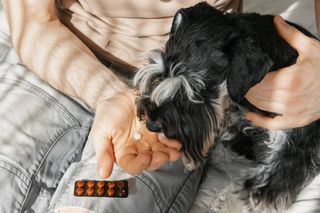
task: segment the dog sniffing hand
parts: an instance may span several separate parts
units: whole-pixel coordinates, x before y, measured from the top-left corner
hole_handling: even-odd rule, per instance
[[[177,160],[180,156],[179,148],[181,148],[181,144],[174,140],[170,140],[159,134],[148,131],[144,124],[137,119],[135,104],[135,97],[132,92],[129,91],[118,94],[117,95],[107,99],[100,100],[97,105],[95,118],[90,136],[93,141],[94,146],[98,163],[98,170],[100,178],[105,178],[111,175],[114,161],[126,171],[130,173],[135,174],[142,172],[144,170],[153,170],[157,169],[169,160]],[[138,139],[133,136],[137,133],[141,134],[141,138]]]
[[[252,112],[247,113],[247,118],[259,126],[275,130],[285,129],[304,126],[320,118],[320,46],[320,42],[303,34],[295,28],[287,24],[279,15],[274,18],[274,23],[280,35],[294,48],[298,51],[299,55],[297,63],[291,66],[280,69],[274,72],[269,72],[262,81],[250,89],[246,96],[247,100],[260,109],[281,114],[281,116],[277,116],[273,118],[266,117]]]

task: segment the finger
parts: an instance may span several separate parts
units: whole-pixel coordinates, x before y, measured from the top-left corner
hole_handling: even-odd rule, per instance
[[[259,94],[265,93],[269,94],[272,92],[281,90],[285,91],[289,90],[293,90],[297,89],[299,84],[301,84],[301,79],[297,73],[299,73],[300,67],[296,65],[293,65],[288,67],[282,68],[276,71],[269,72],[262,80],[262,81],[252,87],[248,92],[249,96],[255,96]]]
[[[114,161],[114,157],[113,148],[112,144],[110,140],[100,140],[98,141],[93,141],[96,153],[96,157],[98,164],[98,173],[100,178],[106,178],[110,176],[112,172]]]
[[[264,90],[259,90],[261,91],[248,92],[246,96],[245,96],[249,102],[255,105],[255,103],[261,101],[272,102],[276,102],[281,103],[287,105],[291,103],[291,102],[295,102],[297,97],[294,95],[290,94],[290,92],[282,90],[276,90],[268,92],[264,92]]]
[[[134,146],[128,146],[123,148],[123,150],[119,151],[119,155],[117,156],[118,162],[117,162],[123,169],[129,173],[133,174],[137,174],[149,168],[152,158],[152,154],[150,151],[140,152],[140,154]]]
[[[155,151],[157,152],[153,152],[152,157],[152,161],[151,159],[150,165],[148,169],[149,171],[153,171],[159,168],[165,163],[169,160],[169,155],[167,153],[159,151]]]
[[[272,130],[280,130],[298,127],[305,125],[306,121],[304,118],[295,118],[284,116],[277,116],[273,118],[263,116],[256,113],[250,112],[249,111],[246,115],[246,118],[254,123],[258,126],[266,128]]]
[[[179,151],[182,147],[181,141],[180,143],[178,140],[172,139],[168,139],[163,133],[159,133],[161,134],[158,134],[158,138],[159,142],[160,142],[168,147],[175,149]]]
[[[310,38],[305,35],[297,29],[289,24],[285,22],[281,16],[275,16],[274,21],[274,23],[279,34],[294,48],[299,52],[303,52],[307,51],[303,48],[307,46],[309,46],[305,44],[310,41]]]
[[[248,114],[247,112],[246,118],[254,123],[258,126],[272,130],[279,130],[284,128],[283,120],[282,122],[280,121],[279,120],[278,116],[274,118],[271,118],[260,115],[256,113],[250,112]]]
[[[135,142],[134,144],[136,147],[138,153],[148,151],[150,151],[152,147],[150,143],[145,139],[144,138],[140,139],[141,140]]]
[[[171,161],[175,161],[179,159],[181,155],[181,152],[178,151],[174,148],[172,148],[168,147],[161,143],[158,143],[152,146],[152,152],[160,152],[158,151],[165,153],[169,156],[169,160]]]
[[[283,103],[268,99],[264,99],[259,97],[253,97],[249,99],[248,100],[248,101],[259,109],[262,110],[270,112],[272,112],[280,114],[283,114],[288,111],[287,110],[288,107]]]

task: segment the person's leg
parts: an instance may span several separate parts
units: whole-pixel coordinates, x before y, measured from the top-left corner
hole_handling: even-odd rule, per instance
[[[14,51],[8,46],[7,50],[2,52],[0,59],[0,192],[1,196],[0,203],[0,212],[4,213],[9,212],[46,212],[53,194],[62,176],[72,162],[80,159],[83,148],[86,141],[93,116],[87,109],[71,99],[66,97],[38,79],[36,76],[21,65]]]
[[[86,179],[99,180],[97,172],[97,164],[94,158],[94,152],[89,140],[83,153],[82,161],[77,163],[72,164],[60,182],[59,186],[51,201],[49,212],[61,213],[75,211],[82,212],[93,212],[97,213],[104,212],[109,213],[119,212],[124,213],[128,212],[143,213],[150,212],[154,213],[171,212],[183,213],[188,211],[192,204],[197,192],[203,169],[201,168],[195,171],[189,172],[184,172],[184,167],[181,161],[173,162],[168,163],[158,170],[153,172],[144,172],[136,176],[130,175],[115,165],[111,176],[106,180],[118,180],[127,179],[129,183],[129,196],[126,198],[87,197],[77,197],[73,195],[74,191],[74,182],[81,179]]]

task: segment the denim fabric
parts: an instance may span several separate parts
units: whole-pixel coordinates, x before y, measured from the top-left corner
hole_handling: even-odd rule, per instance
[[[202,173],[202,169],[191,172],[184,172],[184,167],[181,161],[173,162],[169,162],[156,172],[144,172],[140,175],[134,176],[129,175],[115,164],[112,174],[107,180],[116,180],[127,179],[129,183],[129,194],[128,198],[99,198],[77,197],[73,196],[74,186],[75,181],[81,179],[93,179],[98,180],[97,173],[97,165],[93,155],[94,153],[89,142],[86,146],[82,161],[72,164],[63,178],[51,202],[50,213],[62,207],[74,206],[86,208],[94,212],[104,212],[108,213],[119,212],[123,213],[130,212],[140,213],[147,212],[157,213],[164,212],[180,213],[187,212],[191,206],[197,193],[197,190]]]
[[[29,212],[58,212],[62,207],[71,206],[81,207],[96,212],[187,212],[194,200],[202,173],[202,169],[191,172],[185,172],[181,161],[171,162],[162,167],[158,172],[145,172],[137,176],[132,176],[126,173],[116,166],[110,179],[129,179],[129,197],[124,199],[100,198],[81,198],[73,196],[74,180],[86,178],[98,179],[96,164],[91,143],[87,139],[94,115],[85,105],[58,92],[40,80],[24,66],[20,64],[14,50],[8,49],[0,59],[0,195],[0,213]]]
[[[0,204],[0,212],[45,212],[49,204],[51,198],[62,176],[72,162],[80,159],[92,121],[93,116],[91,112],[77,102],[64,96],[38,79],[22,65],[18,63],[14,51],[10,48],[2,58],[0,65],[0,191],[1,195]]]

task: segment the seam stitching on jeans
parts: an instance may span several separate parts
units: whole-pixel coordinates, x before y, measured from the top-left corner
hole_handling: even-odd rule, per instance
[[[140,174],[145,177],[154,184],[156,188],[157,186],[157,191],[159,195],[159,200],[160,198],[164,206],[166,206],[165,204],[167,203],[164,195],[160,189],[161,188],[156,180],[150,175],[149,174],[149,173],[144,172]]]
[[[173,197],[172,201],[171,202],[168,206],[167,211],[164,212],[169,212],[175,202],[174,202],[178,196],[178,195],[186,185],[188,181],[189,183],[191,180],[190,181],[192,174],[193,176],[194,172],[193,170],[186,178],[185,180],[181,185],[179,189]]]
[[[38,168],[34,174],[32,175],[31,179],[31,183],[28,189],[22,204],[22,206],[21,210],[22,210],[25,204],[26,200],[27,199],[31,189],[33,185],[39,189],[41,188],[36,184],[35,179],[36,181],[36,176],[41,168],[42,165],[45,160],[52,149],[57,143],[59,140],[69,133],[73,131],[78,129],[82,129],[82,127],[73,127],[61,132],[63,133],[58,136],[60,137],[55,138],[53,143],[50,143],[51,145],[49,149],[45,152],[45,154],[41,160],[39,165],[36,165],[37,169]],[[40,190],[39,191],[40,193]]]
[[[5,162],[9,164],[0,165],[0,168],[2,168],[6,170],[10,173],[14,175],[15,177],[19,178],[26,187],[27,189],[26,191],[28,192],[28,187],[30,183],[26,183],[21,177],[22,176],[23,176],[27,179],[28,179],[29,182],[31,182],[31,181],[30,177],[27,176],[16,167],[8,162]],[[24,198],[22,193],[22,202],[16,202],[18,203],[17,208],[17,209],[20,213],[25,199]],[[16,171],[14,172],[9,168],[7,167],[10,166],[16,169]],[[5,163],[4,161],[2,162]],[[17,174],[18,173],[20,174]]]
[[[47,103],[59,113],[70,125],[73,125],[80,126],[80,124],[74,116],[54,98],[42,89],[38,87],[36,87],[29,83],[24,81],[16,80],[5,78],[1,77],[3,78],[0,78],[0,81],[3,81],[3,83],[15,82],[19,84],[15,85],[21,88],[27,89],[34,94],[39,98],[43,100]]]
[[[134,176],[142,182],[146,184],[145,185],[149,188],[150,188],[150,190],[154,196],[157,204],[158,204],[159,209],[161,210],[164,205],[161,201],[161,199],[159,195],[159,191],[153,182],[154,181],[150,181],[150,179],[145,176]],[[149,185],[148,183],[149,181]],[[160,204],[161,202],[162,204]]]
[[[33,175],[36,177],[41,168],[43,163],[44,163],[47,158],[47,157],[55,145],[64,137],[70,133],[76,130],[87,129],[86,127],[74,127],[66,130],[61,134],[52,141],[54,141],[46,152],[43,153],[47,153],[42,157],[40,164],[37,166],[37,169]],[[42,188],[38,186],[36,182],[35,184],[39,187],[37,188],[41,189]],[[74,156],[75,155],[72,155],[72,159]]]
[[[69,183],[74,181],[75,171],[77,171],[80,166],[81,162],[80,164],[75,164],[75,165],[72,170],[70,175],[69,176],[68,181],[64,181],[62,187],[61,185],[61,190],[60,190],[57,192],[59,193],[54,195],[58,198],[56,202],[55,201],[55,205],[50,208],[56,209],[55,208],[55,207],[60,205],[62,196],[61,196],[67,189],[67,187]],[[51,205],[50,203],[49,210]]]
[[[30,182],[31,182],[31,178],[27,176],[22,172],[18,168],[11,164],[7,164],[3,165],[0,164],[0,168],[4,169],[11,173],[12,174],[16,177],[18,178],[26,185],[30,184],[31,183],[26,183],[25,180],[26,179]],[[12,168],[8,168],[8,167],[12,167],[16,170],[14,171],[12,171]],[[7,163],[9,162],[5,162],[3,163]],[[22,175],[23,177],[23,178],[21,177]],[[20,174],[17,174],[18,173]]]
[[[13,161],[5,156],[1,154],[0,155],[0,162],[3,162],[3,166],[2,167],[0,163],[1,168],[8,169],[8,166],[15,168],[19,173],[21,173],[22,176],[29,181],[31,180],[31,176],[26,172],[25,172],[23,168],[18,165]]]

